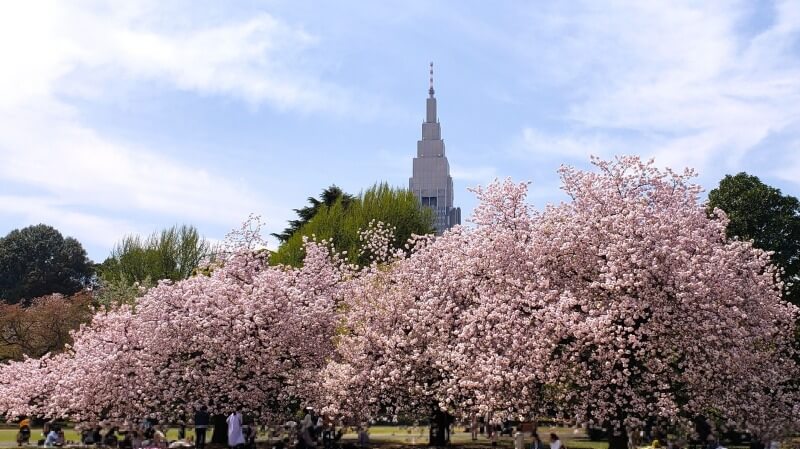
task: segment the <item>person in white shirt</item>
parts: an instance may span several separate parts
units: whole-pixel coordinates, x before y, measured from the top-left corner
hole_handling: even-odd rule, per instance
[[[238,411],[234,411],[227,417],[228,431],[228,442],[230,448],[235,448],[246,443],[242,432],[242,415]]]
[[[551,433],[550,436],[550,449],[562,449],[563,446],[559,438],[555,433]]]

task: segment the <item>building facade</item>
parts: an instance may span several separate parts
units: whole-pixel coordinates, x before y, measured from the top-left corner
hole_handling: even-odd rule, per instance
[[[422,125],[422,139],[417,142],[417,154],[413,161],[413,167],[412,176],[409,181],[409,188],[417,197],[423,206],[432,208],[436,218],[435,222],[436,234],[440,235],[447,229],[461,223],[461,209],[453,206],[453,184],[448,161],[445,152],[445,146],[441,136],[441,128],[437,115],[437,101],[434,94],[433,81],[433,63],[430,63],[430,81],[429,96],[426,101],[426,118]]]

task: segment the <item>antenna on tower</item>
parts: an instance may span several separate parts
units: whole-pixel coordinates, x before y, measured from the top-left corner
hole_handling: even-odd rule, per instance
[[[429,94],[432,99],[434,95],[433,78],[433,62],[430,62],[430,72],[429,70],[430,76],[430,81]]]

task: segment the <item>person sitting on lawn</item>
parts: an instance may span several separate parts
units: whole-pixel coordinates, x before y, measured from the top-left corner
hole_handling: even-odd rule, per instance
[[[30,438],[30,419],[26,416],[22,416],[19,423],[19,431],[17,435],[17,445],[25,445],[29,444]]]
[[[121,433],[123,438],[122,440],[118,442],[118,446],[116,446],[120,449],[133,449],[132,435],[132,431],[123,431],[119,433]]]
[[[142,437],[141,446],[144,447],[152,447],[152,442],[155,436],[155,429],[151,426],[149,427],[145,427],[142,433]]]
[[[86,429],[81,430],[81,443],[84,445],[90,445],[95,444],[94,435],[93,431],[88,428],[84,428]]]
[[[102,441],[104,445],[114,448],[118,447],[119,442],[118,438],[116,434],[117,428],[113,427],[108,430]]]
[[[162,430],[156,428],[153,433],[152,443],[152,447],[165,448],[169,445],[168,444],[165,434]]]
[[[58,431],[57,427],[53,426],[51,426],[50,431],[49,431],[44,443],[45,448],[46,447],[54,447],[56,443],[58,440]]]
[[[555,433],[551,433],[550,436],[551,443],[550,444],[550,449],[566,449],[559,438]]]

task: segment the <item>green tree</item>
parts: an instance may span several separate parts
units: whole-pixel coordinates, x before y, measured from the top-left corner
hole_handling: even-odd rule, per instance
[[[416,197],[409,190],[393,188],[382,182],[373,186],[347,202],[342,198],[329,205],[321,205],[315,215],[271,255],[270,262],[274,264],[301,265],[304,256],[303,247],[303,237],[312,237],[330,240],[337,251],[346,251],[349,262],[363,264],[369,263],[367,257],[358,255],[361,243],[359,233],[368,228],[371,221],[380,221],[395,228],[394,244],[401,248],[413,234],[428,234],[433,232],[434,216],[431,209],[421,207]]]
[[[76,239],[69,237],[65,238],[59,231],[48,225],[40,224],[12,231],[0,240],[0,298],[12,304],[22,301],[54,293],[69,295],[76,293],[91,283],[94,273],[93,265],[82,246]]]
[[[155,286],[155,282],[148,278],[142,281],[129,281],[124,275],[120,278],[115,280],[103,280],[100,288],[95,292],[94,299],[96,304],[106,309],[110,309],[125,304],[134,306],[138,298],[144,294],[151,288]]]
[[[342,206],[346,209],[354,199],[353,195],[345,193],[337,185],[331,185],[320,194],[319,199],[312,197],[308,197],[309,205],[299,209],[294,209],[299,218],[295,220],[290,220],[289,225],[283,232],[270,234],[276,238],[282,243],[288,241],[300,228],[311,220],[323,206],[330,207],[334,205],[337,201],[341,200]]]
[[[186,279],[211,252],[211,245],[200,235],[195,227],[185,225],[168,228],[152,234],[146,238],[135,235],[127,235],[115,246],[110,255],[98,268],[104,285],[120,289],[127,285],[136,284],[146,286],[156,281],[165,279],[174,280]]]
[[[783,269],[782,279],[786,287],[785,298],[796,305],[800,305],[800,235],[800,201],[792,196],[782,194],[780,190],[765,184],[757,177],[742,172],[734,176],[726,175],[720,182],[719,187],[710,191],[708,205],[710,213],[715,207],[725,211],[730,220],[727,230],[727,237],[753,241],[756,247],[774,252],[773,261]]]

